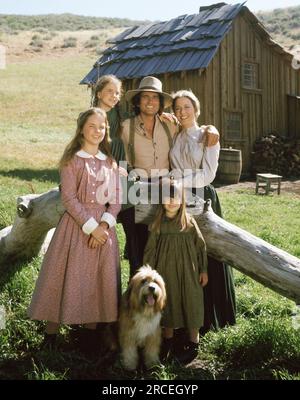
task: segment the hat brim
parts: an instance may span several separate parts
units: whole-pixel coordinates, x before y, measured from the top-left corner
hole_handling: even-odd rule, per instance
[[[157,93],[162,95],[164,99],[164,108],[170,107],[171,105],[173,100],[172,96],[167,93],[158,91],[153,89],[148,89],[148,88],[146,89],[140,89],[130,90],[126,92],[125,96],[125,100],[129,102],[130,102],[135,95],[142,92],[152,92]]]

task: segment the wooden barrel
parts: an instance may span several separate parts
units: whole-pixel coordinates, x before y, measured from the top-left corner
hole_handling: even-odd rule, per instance
[[[220,148],[219,163],[217,174],[217,178],[218,182],[223,183],[233,184],[238,183],[241,175],[242,165],[242,159],[241,150],[234,149],[230,148]]]

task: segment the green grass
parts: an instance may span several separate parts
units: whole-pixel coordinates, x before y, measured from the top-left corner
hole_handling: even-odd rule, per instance
[[[270,243],[300,258],[300,233],[299,229],[300,223],[300,199],[296,195],[290,194],[284,194],[280,196],[254,196],[252,189],[238,191],[237,193],[220,192],[220,197],[221,203],[224,209],[224,217],[231,222]]]
[[[0,157],[0,229],[12,223],[15,216],[16,196],[33,192],[41,193],[57,185],[59,180],[56,165],[65,145],[74,131],[77,114],[89,106],[89,93],[77,84],[93,63],[87,57],[79,56],[41,62],[13,64],[1,72],[6,83],[0,89],[1,104],[5,102],[5,108],[0,110],[0,143],[2,151]],[[292,326],[293,302],[275,293],[239,272],[234,270],[237,296],[238,320],[235,326],[209,333],[202,339],[198,361],[193,367],[181,368],[171,363],[146,376],[155,379],[266,379],[283,380],[300,378],[300,334]],[[132,375],[126,374],[119,365],[103,366],[98,360],[90,361],[69,344],[68,327],[63,327],[60,339],[61,350],[56,352],[39,351],[43,333],[43,324],[27,320],[26,313],[41,263],[41,257],[36,257],[33,261],[9,266],[0,277],[0,304],[5,307],[7,318],[6,327],[0,333],[0,379],[21,379],[44,380],[141,378],[140,374]],[[226,219],[296,256],[300,257],[300,199],[284,191],[281,196],[255,196],[252,191],[245,190],[237,192],[218,192]],[[128,279],[128,262],[122,258],[122,281],[124,290]],[[122,256],[124,247],[124,234],[120,224],[117,229]]]

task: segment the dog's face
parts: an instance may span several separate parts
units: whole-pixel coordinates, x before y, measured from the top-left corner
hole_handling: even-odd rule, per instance
[[[166,294],[165,285],[163,279],[158,272],[154,270],[149,266],[142,266],[132,278],[129,284],[129,305],[132,310],[152,310],[155,312],[160,312],[163,308],[165,304],[166,298]]]

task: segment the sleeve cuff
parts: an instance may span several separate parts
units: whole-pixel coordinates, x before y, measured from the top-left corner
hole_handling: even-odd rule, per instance
[[[106,212],[104,213],[103,214],[101,218],[101,222],[106,222],[109,226],[109,228],[111,228],[115,226],[116,224],[116,220],[112,214]]]
[[[92,217],[82,226],[82,228],[83,232],[88,235],[90,235],[98,226],[99,225],[96,220]]]

